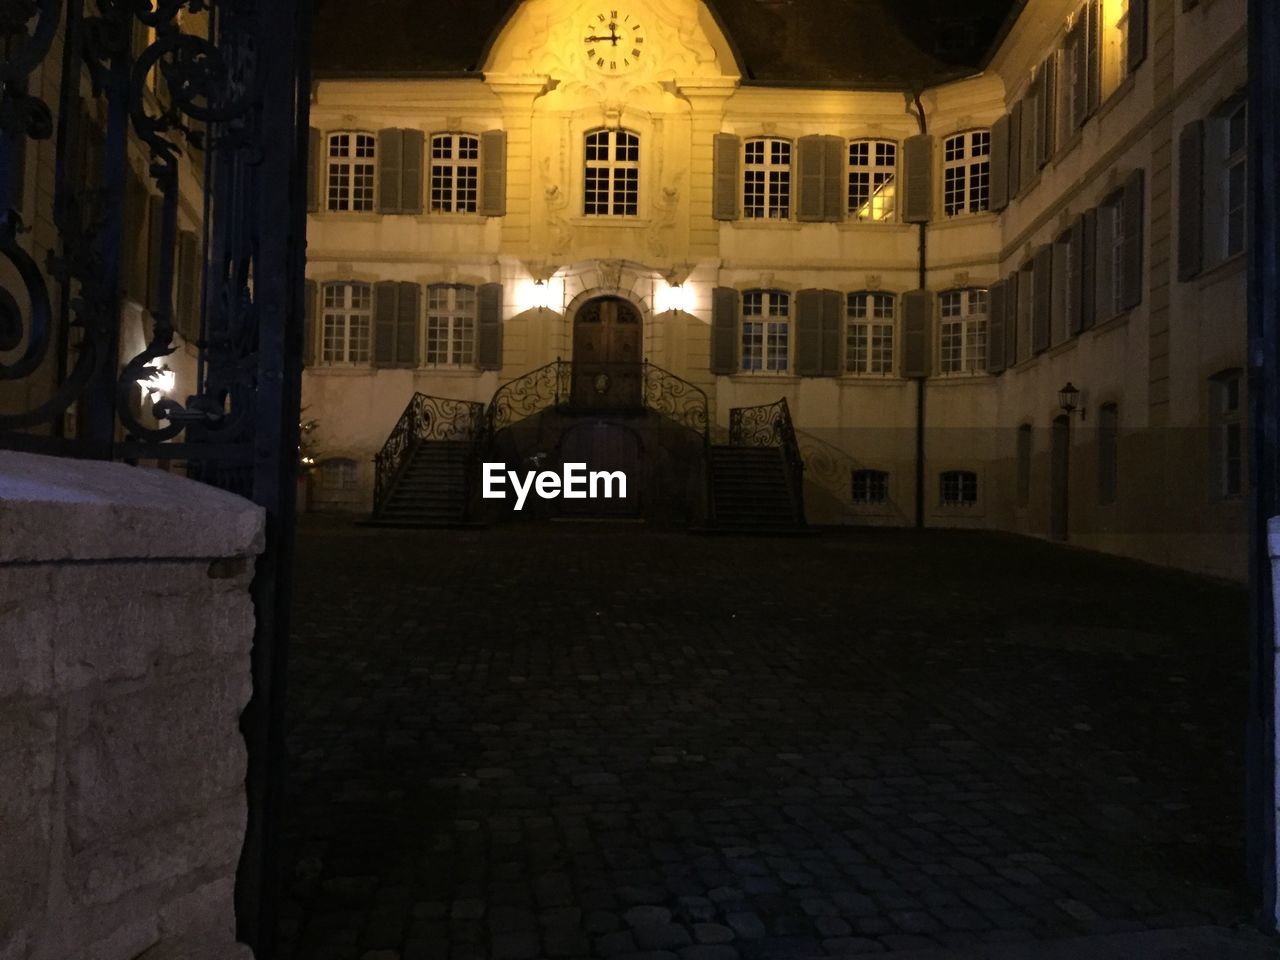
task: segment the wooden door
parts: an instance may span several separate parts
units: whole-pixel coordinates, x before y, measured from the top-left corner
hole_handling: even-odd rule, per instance
[[[575,408],[591,410],[628,410],[642,408],[642,330],[640,313],[628,302],[620,298],[608,297],[589,301],[576,315],[574,329],[572,404]]]

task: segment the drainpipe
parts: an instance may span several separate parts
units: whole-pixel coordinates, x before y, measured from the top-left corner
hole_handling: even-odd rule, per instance
[[[915,379],[916,389],[915,483],[915,527],[919,529],[925,527],[925,432],[926,376]],[[927,222],[918,225],[918,289],[927,289]],[[919,89],[910,93],[914,101],[920,135],[928,134],[927,120]]]

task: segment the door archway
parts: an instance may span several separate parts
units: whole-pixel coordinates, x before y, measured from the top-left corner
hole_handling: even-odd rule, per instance
[[[629,410],[642,408],[643,402],[642,375],[643,325],[640,311],[625,298],[613,296],[601,296],[588,301],[575,313],[573,330],[573,371],[571,400],[573,408],[589,410]]]

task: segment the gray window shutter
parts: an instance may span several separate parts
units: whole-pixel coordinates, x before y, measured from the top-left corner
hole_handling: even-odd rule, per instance
[[[1042,85],[1040,139],[1038,165],[1043,168],[1053,156],[1056,149],[1058,83],[1058,62],[1056,54],[1051,54],[1044,62],[1041,69]]]
[[[507,196],[506,177],[507,133],[502,130],[492,130],[481,134],[481,153],[482,171],[479,207],[480,215],[488,217],[500,217],[506,215]]]
[[[418,345],[422,290],[418,284],[410,282],[401,282],[399,287],[396,322],[396,362],[398,366],[416,366],[418,359]]]
[[[731,375],[737,371],[738,359],[737,337],[739,308],[739,292],[733,288],[718,287],[713,292],[710,369],[713,374],[722,375]]]
[[[903,377],[922,378],[930,374],[930,342],[933,296],[929,290],[913,290],[902,295],[903,319],[903,350],[902,373]]]
[[[399,308],[398,303],[400,285],[394,281],[384,281],[374,284],[374,324],[373,365],[381,367],[394,366],[396,362],[396,354]]]
[[[990,209],[996,212],[1004,210],[1009,204],[1009,180],[1010,118],[1006,115],[997,119],[993,124],[991,130],[990,204]]]
[[[1145,208],[1145,184],[1144,171],[1139,169],[1132,172],[1124,184],[1121,220],[1123,228],[1121,295],[1120,309],[1133,309],[1142,302],[1143,256]]]
[[[1086,330],[1094,327],[1097,310],[1096,285],[1098,251],[1097,246],[1097,208],[1086,211],[1082,218],[1082,262],[1080,298],[1081,310],[1081,329]]]
[[[1086,51],[1086,78],[1088,86],[1088,107],[1087,112],[1090,116],[1100,105],[1101,97],[1101,13],[1099,5],[1100,0],[1088,0],[1086,6],[1087,30],[1085,47]]]
[[[377,142],[378,180],[378,213],[395,214],[402,212],[403,133],[397,129],[384,129],[379,131]]]
[[[1010,201],[1021,195],[1022,126],[1024,101],[1018,100],[1010,111],[1008,169],[1009,197]]]
[[[1017,362],[1018,338],[1019,271],[1014,270],[1006,280],[1005,285],[1005,327],[1004,331],[1005,343],[1005,359],[1006,369],[1015,366]]]
[[[823,138],[819,136],[807,136],[799,139],[797,144],[798,194],[796,205],[797,219],[803,222],[816,222],[824,220],[824,149]]]
[[[1048,349],[1051,340],[1052,282],[1052,244],[1046,244],[1036,251],[1033,261],[1034,281],[1034,301],[1032,307],[1032,343],[1033,351],[1038,353]]]
[[[424,209],[423,199],[424,151],[425,137],[421,130],[406,129],[402,131],[401,212],[408,214],[421,214]]]
[[[159,312],[159,289],[163,251],[164,199],[158,195],[148,195],[148,247],[147,252],[144,303],[149,312],[155,315]]]
[[[1179,236],[1178,241],[1178,279],[1184,281],[1194,278],[1203,270],[1204,250],[1204,122],[1198,120],[1184,127],[1180,135],[1179,152],[1180,163],[1178,189]]]
[[[316,281],[308,279],[304,281],[303,349],[302,362],[304,367],[312,365],[316,362],[318,335],[317,327],[318,321],[319,286]]]
[[[841,339],[843,327],[843,296],[839,291],[822,290],[822,375],[827,376],[838,376],[841,371]]]
[[[822,291],[817,289],[805,289],[798,292],[795,297],[796,315],[796,348],[795,371],[799,376],[822,376]]]
[[[721,133],[715,135],[713,143],[714,190],[712,215],[714,219],[727,221],[739,219],[739,176],[741,143],[738,136]]]
[[[307,206],[308,212],[318,212],[321,206],[320,173],[323,161],[322,152],[322,138],[319,130],[313,127],[309,129],[308,150],[307,185]]]
[[[1006,285],[1004,281],[997,281],[990,286],[988,294],[987,371],[992,374],[1000,374],[1006,368],[1005,347],[1005,301]]]
[[[501,284],[490,283],[479,286],[477,293],[477,310],[478,318],[477,327],[476,366],[482,370],[500,370],[503,364],[503,289]]]
[[[1076,218],[1071,227],[1068,254],[1069,261],[1068,272],[1073,281],[1075,288],[1068,299],[1069,310],[1068,323],[1069,334],[1073,336],[1079,334],[1083,328],[1083,281],[1085,260],[1084,239],[1085,219],[1083,215]]]
[[[1019,193],[1025,192],[1035,180],[1039,172],[1038,158],[1040,137],[1039,112],[1039,105],[1041,101],[1042,79],[1037,71],[1024,102],[1021,126],[1021,152]]]
[[[909,137],[903,145],[905,166],[906,191],[903,220],[910,223],[927,223],[933,217],[933,137],[926,134]]]
[[[199,293],[202,280],[198,238],[194,232],[184,230],[179,233],[176,277],[177,283],[176,327],[187,341],[193,342],[198,338],[199,312]]]
[[[1135,72],[1147,56],[1149,21],[1149,7],[1148,0],[1129,0],[1127,50],[1127,69],[1129,73]]]
[[[828,136],[822,138],[823,148],[823,219],[828,222],[838,222],[842,220],[847,197],[844,173],[844,156],[845,144],[842,138]]]

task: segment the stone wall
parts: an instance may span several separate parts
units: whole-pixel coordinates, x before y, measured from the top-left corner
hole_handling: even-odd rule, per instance
[[[250,695],[249,657],[255,621],[248,588],[263,541],[263,512],[240,498],[162,472],[113,464],[74,462],[0,452],[0,960],[249,959],[249,948],[234,943],[233,884],[246,823],[246,751],[237,720]]]

